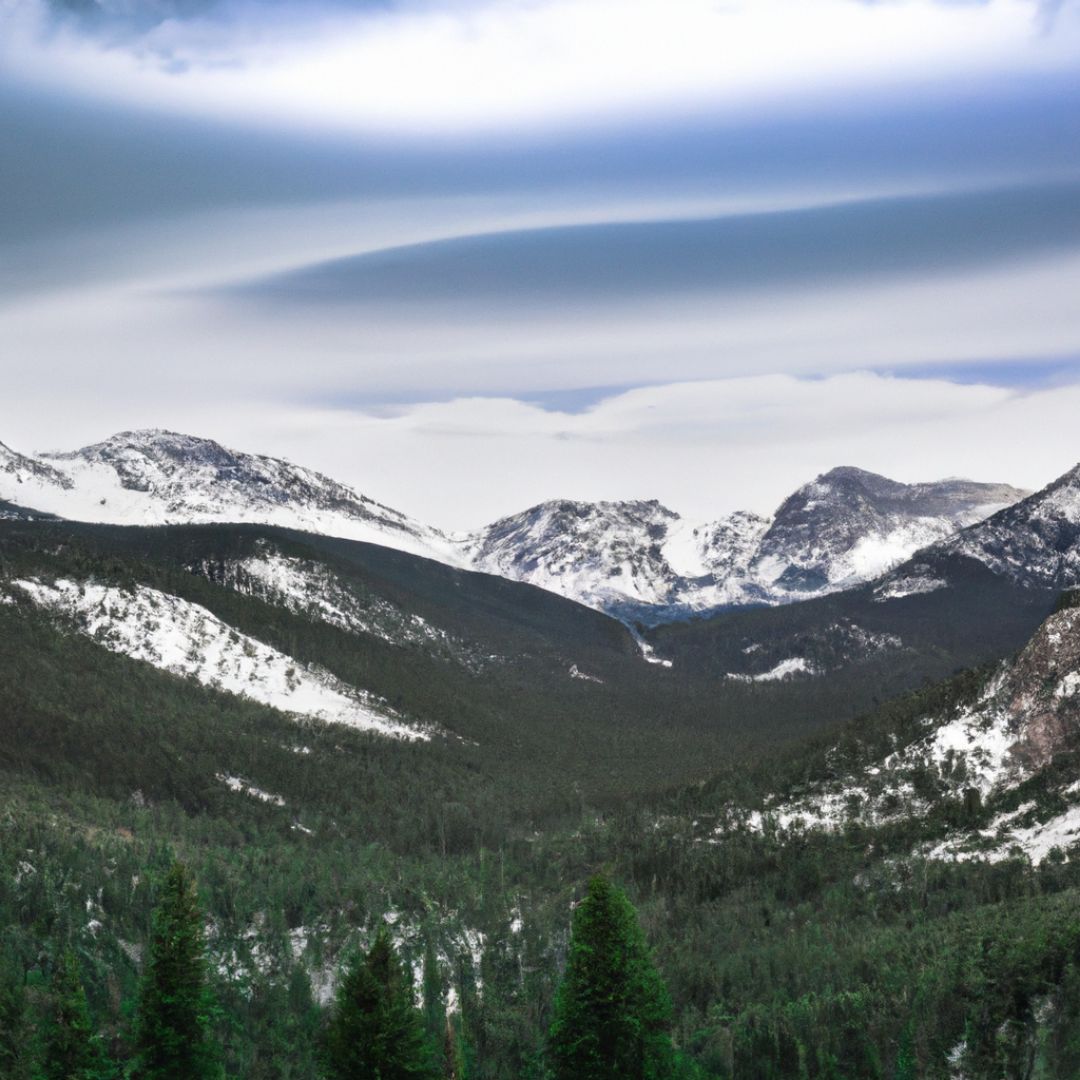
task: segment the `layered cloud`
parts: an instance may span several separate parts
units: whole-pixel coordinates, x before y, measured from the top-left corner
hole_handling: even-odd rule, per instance
[[[659,497],[695,515],[771,504],[814,472],[848,462],[911,480],[960,473],[1034,486],[1080,459],[1074,419],[1080,375],[1080,3],[809,0],[532,0],[302,4],[281,0],[99,0],[95,4],[0,0],[0,103],[5,139],[0,165],[0,440],[22,447],[72,446],[126,427],[170,426],[313,464],[436,523],[462,529],[544,497]]]
[[[321,126],[397,135],[602,121],[613,116],[702,108],[735,112],[845,95],[869,95],[943,80],[953,84],[1068,69],[1075,63],[1080,26],[1071,0],[1049,20],[1047,6],[1030,0],[989,0],[975,5],[925,1],[861,4],[845,0],[756,0],[717,5],[713,0],[483,0],[389,4],[98,4],[99,19],[57,19],[58,5],[39,0],[8,0],[4,6],[4,63],[24,78],[118,99],[219,117],[225,115],[274,125]]]

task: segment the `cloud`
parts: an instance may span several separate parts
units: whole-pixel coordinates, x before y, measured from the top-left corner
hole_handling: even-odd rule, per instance
[[[741,110],[804,103],[813,97],[864,94],[931,79],[951,83],[1068,68],[1077,60],[1079,21],[1057,18],[1053,34],[1037,33],[1036,8],[1029,0],[996,0],[981,6],[932,3],[928,0],[867,6],[840,0],[766,0],[720,6],[708,0],[524,0],[394,6],[260,5],[191,6],[192,18],[155,18],[131,41],[99,39],[55,18],[41,0],[8,0],[4,61],[24,78],[155,106],[280,125],[320,125],[388,134],[459,131],[592,121],[615,115],[700,107]]]
[[[404,246],[391,246],[245,283],[233,294],[278,303],[351,305],[362,309],[390,304],[415,306],[431,313],[446,308],[492,312],[557,304],[574,310],[591,303],[622,303],[690,295],[732,297],[962,271],[966,267],[988,267],[1080,250],[1080,184],[1072,184],[846,201],[836,204],[693,219],[594,222],[526,230],[505,229]]]
[[[578,413],[559,412],[507,398],[469,397],[374,412],[205,401],[194,403],[160,399],[155,409],[118,400],[99,401],[91,412],[58,394],[32,426],[9,403],[0,408],[0,438],[17,447],[50,445],[68,448],[125,427],[156,424],[213,436],[241,448],[282,455],[329,472],[372,496],[447,528],[468,529],[546,498],[656,498],[701,521],[740,507],[769,513],[795,486],[838,464],[854,464],[910,482],[959,475],[1039,487],[1080,459],[1074,420],[1080,405],[1080,385],[1024,394],[998,387],[855,372],[819,380],[777,375],[645,387],[613,395]]]

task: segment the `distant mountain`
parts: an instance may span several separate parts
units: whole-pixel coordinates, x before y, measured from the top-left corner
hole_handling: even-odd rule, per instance
[[[998,576],[1024,588],[1060,590],[1080,585],[1080,464],[1043,489],[919,553],[918,557],[896,568],[878,585],[879,598],[883,600],[949,587],[956,572],[958,560],[974,560]]]
[[[75,452],[27,457],[0,445],[0,499],[70,519],[115,524],[259,523],[372,542],[460,565],[456,548],[439,531],[423,525],[319,473],[277,459],[230,450],[212,440],[161,430],[124,432]]]
[[[743,511],[705,525],[693,525],[657,502],[546,503],[499,521],[469,539],[467,549],[476,567],[537,585],[621,616],[652,623],[731,605],[783,603],[845,589],[876,578],[917,551],[1019,500],[1027,493],[1005,485],[955,480],[907,485],[855,468],[841,467],[820,476],[788,497],[770,520]]]
[[[1026,492],[1004,485],[955,480],[906,485],[851,467],[833,469],[791,494],[771,518],[740,511],[707,523],[691,522],[656,501],[595,502],[551,501],[502,519],[464,538],[448,536],[321,474],[278,459],[230,450],[211,440],[162,430],[126,432],[71,453],[26,456],[0,444],[0,512],[8,517],[31,514],[113,524],[258,523],[368,542],[533,584],[634,623],[654,625],[729,606],[785,603],[846,589],[880,576],[916,552],[1022,499]]]

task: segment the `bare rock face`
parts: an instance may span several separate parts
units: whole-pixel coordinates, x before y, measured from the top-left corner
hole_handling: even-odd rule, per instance
[[[1031,773],[1048,764],[1059,752],[1080,748],[1080,607],[1069,606],[1059,611],[1047,620],[1021,653],[1008,675],[1003,691],[1007,709],[1014,718],[1018,737],[1010,753],[1023,772]]]

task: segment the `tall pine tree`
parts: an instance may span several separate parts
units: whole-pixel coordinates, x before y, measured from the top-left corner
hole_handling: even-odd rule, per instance
[[[29,1027],[23,974],[4,952],[0,949],[0,1080],[25,1080],[29,1075],[30,1062],[27,1050]]]
[[[415,1006],[411,973],[402,965],[383,926],[367,956],[356,955],[350,962],[338,991],[326,1034],[324,1058],[326,1075],[333,1080],[434,1080],[440,1075],[435,1066],[433,1049],[425,1031],[423,1013]]]
[[[193,879],[183,864],[174,863],[166,878],[161,899],[154,913],[151,943],[138,1008],[136,1077],[140,1080],[206,1080],[223,1075],[210,1031],[215,1009],[207,981],[207,965],[201,911]]]
[[[567,968],[556,996],[555,1017],[549,1033],[548,1056],[555,1080],[670,1080],[675,1071],[674,1054],[669,1031],[672,1003],[656,969],[635,912],[626,895],[600,875],[590,881],[587,895],[575,911]]]
[[[51,979],[48,1008],[42,1031],[42,1056],[40,1074],[41,1080],[106,1080],[116,1074],[107,1059],[102,1042],[94,1032],[85,991],[81,980],[78,962],[73,952],[66,950],[56,962]]]
[[[425,1029],[430,1043],[437,1048],[437,1065],[441,1076],[446,1072],[446,1058],[445,1047],[447,1019],[441,974],[433,936],[430,930],[426,936],[423,966],[422,1001]]]

